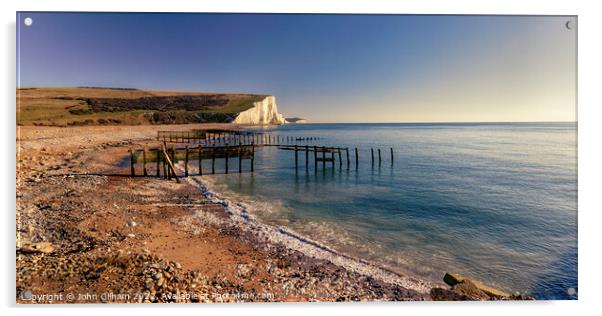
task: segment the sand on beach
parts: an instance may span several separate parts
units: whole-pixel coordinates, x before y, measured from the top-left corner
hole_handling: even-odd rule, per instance
[[[130,146],[153,143],[158,130],[186,130],[204,128],[239,127],[227,124],[202,124],[198,125],[177,125],[49,127],[19,126],[17,132],[17,303],[73,303],[118,302],[327,301],[385,300],[430,300],[430,284],[405,276],[394,276],[373,266],[355,264],[335,254],[311,250],[311,244],[295,247],[283,237],[273,238],[269,228],[258,223],[250,225],[243,224],[232,209],[203,195],[194,183],[187,181],[180,183],[152,177],[129,177],[129,168],[119,167],[117,163],[126,156]],[[60,293],[63,297],[40,297],[35,293]]]

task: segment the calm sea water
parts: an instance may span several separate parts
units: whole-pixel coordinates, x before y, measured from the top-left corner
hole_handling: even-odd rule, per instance
[[[576,123],[500,123],[472,124],[323,124],[287,125],[268,130],[272,135],[322,137],[314,144],[350,147],[351,165],[347,171],[344,152],[342,170],[336,162],[334,169],[328,164],[315,173],[311,154],[309,173],[305,169],[305,154],[299,154],[300,168],[296,174],[294,166],[294,152],[268,148],[258,149],[254,173],[205,176],[211,188],[231,199],[246,204],[253,215],[270,224],[283,225],[343,252],[401,271],[440,281],[446,271],[461,273],[509,291],[527,292],[539,299],[573,299],[577,296],[566,294],[569,288],[577,289],[577,192]],[[382,150],[382,163],[371,166],[370,147]],[[356,171],[353,148],[359,147],[359,166]],[[390,159],[389,147],[394,147],[394,163]],[[233,159],[230,165],[237,169],[237,161]]]

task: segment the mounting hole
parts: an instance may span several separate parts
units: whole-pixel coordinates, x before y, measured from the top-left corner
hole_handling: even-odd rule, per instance
[[[567,290],[567,294],[571,296],[575,296],[576,295],[576,291],[575,288],[568,288]]]
[[[32,18],[28,17],[27,16],[24,20],[24,24],[27,26],[31,26],[33,23],[33,22]]]

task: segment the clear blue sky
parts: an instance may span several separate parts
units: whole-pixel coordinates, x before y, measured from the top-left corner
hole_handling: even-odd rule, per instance
[[[355,15],[192,14],[46,13],[22,12],[17,14],[19,86],[102,86],[165,90],[243,92],[275,95],[281,112],[288,116],[301,116],[315,122],[516,121],[560,121],[575,120],[575,81],[576,19],[572,17]],[[25,26],[23,21],[27,16],[33,20],[32,26]]]

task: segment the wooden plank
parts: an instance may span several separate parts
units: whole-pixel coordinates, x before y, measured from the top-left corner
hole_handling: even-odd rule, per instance
[[[165,159],[171,172],[175,178],[175,180],[179,183],[180,181],[178,177],[171,159],[170,158],[167,152],[165,150],[163,151],[164,157]]]

